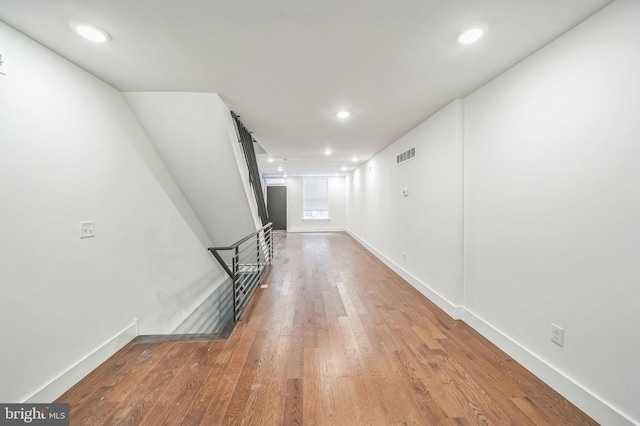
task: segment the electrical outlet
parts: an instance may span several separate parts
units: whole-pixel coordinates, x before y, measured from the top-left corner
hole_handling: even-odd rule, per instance
[[[85,222],[80,222],[80,238],[82,239],[87,238],[91,238],[95,237],[95,222],[91,221],[87,221]]]
[[[564,345],[564,329],[552,323],[552,330],[551,341],[561,347],[565,346]]]
[[[405,262],[407,261],[407,257],[406,253],[403,253],[402,255],[404,263]]]

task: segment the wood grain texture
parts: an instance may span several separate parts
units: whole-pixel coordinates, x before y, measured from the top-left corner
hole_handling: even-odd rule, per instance
[[[265,279],[268,288],[259,289],[228,340],[132,342],[57,400],[70,403],[71,425],[227,425],[387,425],[394,424],[441,425],[593,425],[598,424],[461,321],[453,320],[344,233],[275,234],[275,262]]]

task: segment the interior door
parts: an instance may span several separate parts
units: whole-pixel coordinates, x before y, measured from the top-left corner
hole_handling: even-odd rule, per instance
[[[267,186],[267,208],[270,221],[273,223],[273,229],[278,230],[286,230],[287,226],[287,207],[286,186]]]

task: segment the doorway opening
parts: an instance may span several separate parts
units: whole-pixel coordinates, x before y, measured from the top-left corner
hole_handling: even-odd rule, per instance
[[[267,182],[267,209],[270,220],[273,224],[273,230],[282,230],[286,231],[287,227],[287,188],[285,184],[275,185],[269,185]]]

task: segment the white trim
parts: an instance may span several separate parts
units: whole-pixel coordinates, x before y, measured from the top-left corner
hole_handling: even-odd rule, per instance
[[[134,318],[132,322],[102,344],[80,359],[41,388],[23,401],[23,403],[47,403],[52,402],[96,368],[132,340],[138,335],[137,318]]]
[[[496,328],[467,308],[462,307],[462,320],[498,347],[548,385],[599,423],[605,425],[638,425],[632,418],[570,376],[559,370],[548,362],[501,331]]]
[[[138,319],[134,318],[130,324],[80,359],[27,398],[22,402],[27,403],[49,403],[56,399],[74,385],[132,340],[138,335]],[[187,312],[182,319],[176,321],[175,326],[168,328],[173,331],[182,324],[184,320],[220,287],[228,278],[225,272],[219,279],[213,287],[211,291],[207,291]]]
[[[289,228],[285,231],[292,233],[304,233],[325,232],[344,232],[347,230],[343,227],[332,227],[316,226],[306,228]]]
[[[453,318],[462,320],[490,341],[531,372],[537,377],[602,425],[622,426],[640,425],[633,420],[631,416],[623,412],[597,394],[555,367],[533,352],[508,336],[474,313],[463,305],[457,306],[452,303],[368,244],[356,234],[347,229],[347,233],[380,260]]]
[[[359,243],[400,276],[441,309],[454,319],[462,319],[462,307],[453,303],[433,289],[427,284],[423,282],[368,244],[355,233],[347,229],[346,232],[354,238]]]

